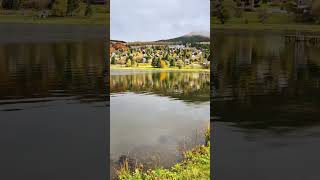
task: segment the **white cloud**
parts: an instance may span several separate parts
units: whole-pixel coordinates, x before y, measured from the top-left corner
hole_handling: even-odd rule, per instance
[[[210,31],[210,0],[111,0],[110,5],[111,16],[110,17],[111,39],[130,41],[144,41],[166,39],[183,35],[193,31]]]

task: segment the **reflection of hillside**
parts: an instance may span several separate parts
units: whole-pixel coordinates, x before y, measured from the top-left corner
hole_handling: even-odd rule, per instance
[[[303,44],[285,44],[284,40],[277,35],[251,36],[234,35],[222,36],[216,36],[215,48],[214,52],[220,52],[214,54],[215,63],[214,78],[213,82],[215,87],[214,108],[215,114],[221,116],[223,121],[236,121],[239,125],[249,127],[262,127],[260,128],[279,126],[301,127],[307,125],[318,123],[320,118],[317,108],[320,104],[319,83],[320,85],[320,53],[319,48]]]
[[[161,72],[157,73],[145,73],[125,75],[112,75],[110,81],[110,89],[111,93],[119,93],[128,91],[138,93],[152,93],[157,94],[161,96],[167,96],[178,99],[186,101],[197,102],[202,102],[209,101],[210,87],[210,75],[207,73],[188,73],[166,72]]]
[[[103,42],[84,42],[70,43],[65,42],[61,43],[47,43],[33,44],[4,44],[0,46],[0,99],[35,98],[39,98],[57,96],[77,96],[81,99],[102,99],[101,96],[105,94],[104,90],[103,73],[105,66],[104,57],[105,55]]]

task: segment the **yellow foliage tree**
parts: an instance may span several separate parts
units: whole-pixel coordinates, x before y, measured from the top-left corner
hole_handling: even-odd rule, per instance
[[[166,62],[163,60],[161,60],[160,63],[160,68],[166,68],[167,66]]]
[[[53,5],[52,8],[52,14],[55,16],[66,16],[67,12],[68,4],[68,0],[55,0]]]

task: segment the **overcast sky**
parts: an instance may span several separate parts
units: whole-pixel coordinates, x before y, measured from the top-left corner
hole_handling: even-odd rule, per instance
[[[110,5],[111,16],[110,17],[111,39],[115,40],[134,41],[147,41],[165,39],[177,37],[192,32],[203,31],[210,32],[210,0],[111,0]]]

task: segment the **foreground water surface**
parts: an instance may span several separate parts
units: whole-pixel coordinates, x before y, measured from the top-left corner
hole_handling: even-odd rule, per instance
[[[168,167],[182,159],[181,153],[204,141],[204,131],[209,122],[210,104],[210,73],[202,73],[172,72],[144,71],[118,70],[111,70],[110,82],[111,100],[111,145],[111,168],[115,168],[123,156],[137,161],[148,167],[152,167],[159,166]]]
[[[109,117],[107,103],[104,73],[105,69],[105,44],[100,37],[90,39],[72,40],[69,35],[58,33],[48,39],[44,36],[31,42],[27,38],[31,33],[30,31],[22,41],[12,36],[0,42],[0,157],[1,161],[0,166],[0,179],[14,180],[19,179],[45,179],[49,180],[64,179],[75,179],[79,180],[96,179],[105,179],[106,175],[107,137],[106,123]],[[11,30],[20,32],[22,37],[24,32],[17,30],[14,25]],[[35,24],[33,28],[37,29]]]
[[[320,46],[307,43],[286,43],[282,34],[259,32],[234,33],[230,32],[214,32],[214,76],[211,80],[213,89],[212,108],[212,115],[215,120],[212,124],[214,128],[214,173],[217,179],[259,180],[282,179],[298,180],[302,179],[315,180],[320,178],[317,164],[320,160],[318,153],[320,149],[320,70]]]

